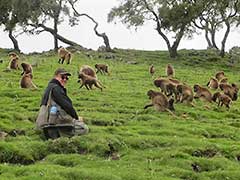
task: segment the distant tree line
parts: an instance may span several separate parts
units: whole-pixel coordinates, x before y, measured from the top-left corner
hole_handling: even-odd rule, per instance
[[[151,21],[155,23],[155,27],[153,27],[164,40],[168,49],[170,57],[174,58],[178,55],[177,52],[180,42],[184,37],[189,38],[193,37],[193,35],[200,32],[204,32],[208,47],[216,49],[221,57],[225,57],[225,47],[227,39],[230,33],[231,28],[239,26],[240,22],[240,5],[239,0],[154,0],[121,0],[121,3],[116,7],[112,8],[108,15],[108,22],[119,20],[129,28],[133,27],[137,29],[138,27],[143,26],[147,22]],[[64,37],[59,33],[58,28],[61,23],[66,20],[69,22],[69,26],[74,26],[78,25],[80,17],[85,17],[94,23],[94,31],[97,36],[102,38],[106,48],[106,51],[112,51],[107,33],[101,33],[97,30],[98,26],[98,22],[92,17],[85,13],[79,13],[75,6],[81,0],[0,0],[0,25],[4,25],[4,30],[8,32],[9,37],[13,43],[14,49],[20,51],[16,35],[13,34],[17,26],[22,28],[22,33],[27,33],[36,35],[42,32],[48,32],[53,36],[54,42],[54,49],[57,50],[59,40],[69,45],[83,47],[75,42]],[[216,33],[220,30],[224,30],[224,34],[223,37],[216,37]],[[216,44],[216,39],[221,39],[221,44]],[[48,26],[52,23],[52,27]]]

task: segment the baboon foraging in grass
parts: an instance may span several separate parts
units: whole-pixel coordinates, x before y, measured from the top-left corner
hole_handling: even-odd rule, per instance
[[[147,109],[149,107],[154,106],[156,110],[163,112],[163,111],[167,111],[171,113],[172,114],[171,110],[172,111],[175,111],[173,104],[174,100],[171,98],[169,101],[168,99],[163,93],[151,90],[150,89],[147,93],[147,94],[152,101],[152,102],[144,107],[144,109]]]
[[[222,106],[225,105],[228,109],[230,108],[230,104],[232,101],[231,99],[228,95],[224,94],[219,93],[221,92],[216,92],[215,94],[214,92],[212,99],[213,101],[218,103],[218,106]]]
[[[224,72],[222,71],[220,71],[216,73],[215,76],[218,81],[224,78],[225,76]]]
[[[206,88],[199,86],[201,85],[196,84],[195,86],[194,84],[194,92],[196,93],[194,97],[195,98],[202,98],[209,102],[212,102],[212,95],[210,91]]]
[[[192,105],[193,106],[192,102],[193,100],[193,96],[194,98],[192,88],[186,85],[180,84],[178,85],[177,86],[177,91],[179,98],[179,100],[182,104],[184,101]]]
[[[78,77],[79,77],[80,80],[81,78],[81,84],[80,88],[82,88],[84,86],[88,89],[86,90],[92,89],[92,87],[93,85],[98,88],[102,91],[102,87],[104,87],[105,88],[99,80],[98,80],[94,77],[87,75],[86,74],[81,72]]]
[[[149,68],[149,72],[151,75],[152,77],[154,75],[155,71],[155,66],[154,68],[153,63]]]
[[[174,77],[175,72],[173,66],[171,64],[167,64],[166,69],[166,76],[169,77],[169,76]]]
[[[99,73],[103,74],[107,73],[109,76],[108,65],[102,64],[95,64],[95,68],[97,69],[96,73],[101,72]]]
[[[8,54],[10,58],[9,66],[8,64],[8,69],[16,69],[14,70],[19,69],[19,64],[18,66],[19,60],[19,58],[17,54],[13,52],[11,52]]]
[[[168,79],[162,78],[158,78],[154,80],[154,84],[155,86],[160,88],[161,89],[161,93],[162,92],[166,95],[168,95],[168,88],[169,90],[168,86],[170,82]]]
[[[207,86],[211,89],[218,89],[218,80],[214,78],[210,78],[209,83],[208,81]]]
[[[22,69],[23,67],[23,72],[21,74],[22,76],[25,72],[25,74],[31,73],[32,75],[33,71],[32,66],[33,65],[25,63],[21,63]]]
[[[32,88],[36,89],[37,88],[35,84],[33,84],[32,79],[32,74],[30,73],[26,74],[24,73],[20,81],[20,84],[21,88]]]
[[[219,82],[219,84],[222,83],[228,83],[228,78],[222,78]]]
[[[59,58],[58,63],[63,64],[66,59],[68,65],[69,64],[71,63],[72,56],[71,52],[70,52],[66,49],[64,47],[60,47],[58,50],[58,54]]]
[[[87,65],[83,65],[83,67],[82,65],[79,71],[79,75],[81,73],[83,73],[92,77],[93,77],[97,78],[96,73],[93,68]]]
[[[224,93],[225,94],[229,96],[232,100],[232,101],[236,101],[238,97],[238,93],[239,89],[236,84],[233,83],[232,85],[225,83],[221,83],[219,86],[220,88]]]

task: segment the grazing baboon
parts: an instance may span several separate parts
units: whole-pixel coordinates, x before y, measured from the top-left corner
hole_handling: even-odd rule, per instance
[[[218,81],[224,78],[225,76],[224,72],[222,71],[220,71],[216,73],[215,76]]]
[[[166,95],[169,96],[174,95],[176,103],[177,102],[179,101],[179,97],[177,91],[177,86],[182,83],[178,80],[177,79],[173,79],[169,78],[169,80],[168,78],[169,82],[170,83],[166,84],[166,89],[168,94]]]
[[[20,81],[20,84],[21,88],[35,88],[36,89],[37,88],[35,84],[33,84],[32,79],[32,74],[30,73],[26,74],[24,73]]]
[[[18,55],[16,53],[12,52],[11,52],[8,54],[10,58],[9,66],[8,64],[8,69],[16,69],[14,70],[19,69],[19,64],[18,66],[19,59]]]
[[[153,90],[149,90],[147,93],[147,94],[152,101],[152,102],[144,107],[144,109],[147,109],[149,107],[154,106],[156,110],[161,111],[166,111],[170,112],[175,110],[173,104],[174,100],[171,98],[169,101],[168,99],[163,93],[154,91]]]
[[[218,80],[214,78],[210,78],[209,83],[208,81],[207,86],[211,89],[218,89]]]
[[[173,66],[171,64],[167,64],[166,69],[166,76],[169,77],[169,76],[174,77],[174,73],[175,73]]]
[[[228,95],[224,94],[219,93],[221,92],[216,92],[215,94],[214,92],[212,99],[213,101],[218,103],[218,107],[219,106],[223,106],[224,105],[229,109],[230,107],[231,99]],[[218,102],[217,101],[218,99]]]
[[[22,69],[23,67],[23,72],[21,74],[22,76],[25,72],[25,74],[31,73],[32,75],[33,71],[32,66],[33,65],[25,63],[21,63]]]
[[[219,82],[219,84],[222,83],[228,83],[228,78],[224,77],[226,78],[222,78]]]
[[[239,89],[236,84],[233,83],[232,85],[225,83],[221,83],[219,86],[220,88],[224,93],[225,94],[229,96],[232,100],[232,101],[236,101],[238,97],[238,93]]]
[[[68,65],[69,64],[71,63],[72,56],[71,52],[70,52],[66,49],[64,47],[60,47],[58,50],[59,61],[57,62],[63,64],[65,59],[66,60]]]
[[[103,74],[107,73],[109,75],[110,74],[108,70],[108,65],[102,64],[95,64],[96,72],[96,73],[101,72],[99,73]]]
[[[152,77],[154,75],[155,71],[155,66],[154,68],[153,63],[149,68],[149,72],[151,75]]]
[[[176,90],[177,88],[177,92],[179,97],[179,100],[182,104],[184,101],[192,105],[193,107],[193,104],[191,104],[193,100],[193,96],[194,98],[192,88],[186,85],[180,84],[178,84]]]
[[[90,88],[91,90],[93,85],[98,88],[102,91],[102,87],[104,87],[105,88],[99,80],[98,80],[94,77],[87,75],[86,74],[81,72],[78,77],[80,80],[81,78],[81,84],[80,88],[82,88],[84,86],[89,90]]]
[[[155,86],[160,88],[161,89],[161,93],[162,92],[166,95],[168,95],[168,91],[169,87],[168,86],[170,82],[168,79],[162,78],[158,78],[154,80],[154,84]]]
[[[80,73],[84,73],[85,74],[96,78],[96,76],[97,78],[96,73],[93,68],[87,65],[83,65],[83,67],[82,65],[79,71],[79,75]]]
[[[194,92],[196,93],[194,97],[195,98],[202,98],[208,101],[208,102],[212,102],[212,95],[210,91],[206,88],[202,87],[201,86],[196,84],[195,86],[194,84]]]

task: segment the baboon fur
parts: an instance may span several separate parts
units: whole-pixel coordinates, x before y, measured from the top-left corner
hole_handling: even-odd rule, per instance
[[[228,78],[224,77],[226,78],[222,78],[219,82],[219,84],[222,83],[228,83]]]
[[[216,73],[215,76],[218,81],[224,78],[225,77],[225,73],[222,71],[220,71]]]
[[[81,73],[83,73],[87,75],[92,77],[97,78],[96,73],[93,68],[87,65],[83,65],[83,67],[82,65],[79,71],[79,75]]]
[[[89,90],[90,88],[91,90],[93,85],[98,88],[102,91],[102,87],[104,87],[99,80],[98,80],[94,77],[87,75],[86,74],[81,72],[78,77],[80,80],[81,78],[81,84],[80,88],[82,88],[84,86]]]
[[[185,101],[186,102],[190,104],[191,104],[194,98],[192,97],[194,97],[193,93],[192,88],[186,85],[180,84],[178,85],[177,86],[177,93],[179,97],[179,101],[182,103]]]
[[[58,63],[63,64],[66,59],[68,65],[69,64],[71,63],[72,56],[71,52],[70,52],[66,49],[64,47],[60,47],[58,50],[58,53],[59,59]]]
[[[95,64],[96,72],[96,73],[100,72],[101,74],[105,74],[105,73],[109,74],[108,67],[108,65],[102,64]]]
[[[199,86],[201,85],[196,84],[195,86],[194,84],[194,92],[196,93],[194,97],[195,98],[202,98],[209,102],[212,102],[212,95],[210,91],[206,88]]]
[[[171,64],[167,64],[166,69],[166,76],[169,77],[169,76],[174,77],[175,72],[173,66]]]
[[[37,88],[35,84],[33,84],[32,79],[32,74],[30,73],[26,74],[24,73],[20,81],[20,84],[21,88],[35,88],[36,89]]]
[[[155,67],[154,69],[153,63],[149,68],[149,72],[151,76],[153,76],[155,72]]]
[[[8,54],[10,58],[9,66],[8,64],[8,69],[16,69],[14,70],[19,69],[19,63],[18,65],[19,61],[19,58],[17,54],[13,52],[11,52]]]
[[[230,108],[230,104],[232,100],[231,99],[228,95],[220,93],[221,92],[216,92],[215,94],[214,92],[212,99],[213,101],[218,103],[218,106],[221,106],[225,105],[228,109]]]
[[[173,104],[174,100],[171,98],[169,101],[168,98],[163,93],[151,90],[150,89],[147,93],[147,94],[152,101],[152,102],[144,107],[144,109],[147,109],[149,107],[154,106],[156,110],[163,112],[164,111],[173,111],[175,110]]]
[[[225,83],[221,83],[219,86],[220,88],[224,93],[225,94],[229,96],[232,100],[232,101],[236,101],[238,97],[238,93],[239,89],[236,84],[233,83],[232,85]]]
[[[156,79],[155,79],[153,83],[154,83],[155,86],[160,88],[161,89],[161,93],[162,92],[166,95],[168,95],[168,89],[169,89],[168,85],[170,84],[170,80],[163,78],[158,78]]]
[[[208,81],[207,86],[211,89],[218,89],[219,84],[218,86],[218,80],[214,78],[210,78],[209,83]]]
[[[32,75],[33,73],[32,65],[30,64],[25,63],[21,63],[21,64],[23,71],[21,74],[22,76],[25,72],[25,74],[31,73]]]
[[[168,78],[169,82],[166,86],[167,92],[168,93],[167,96],[169,96],[174,95],[176,103],[177,102],[179,101],[179,97],[177,91],[177,87],[180,83],[181,85],[181,82],[179,80],[170,78],[169,79]]]

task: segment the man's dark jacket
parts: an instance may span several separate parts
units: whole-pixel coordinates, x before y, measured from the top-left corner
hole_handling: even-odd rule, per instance
[[[47,103],[50,91],[52,88],[52,98],[62,109],[66,111],[67,114],[71,115],[74,119],[78,119],[77,113],[73,107],[71,99],[67,96],[67,92],[66,88],[63,87],[58,80],[54,79],[52,79],[49,83],[47,88],[45,90],[42,100],[41,105],[47,105]]]

